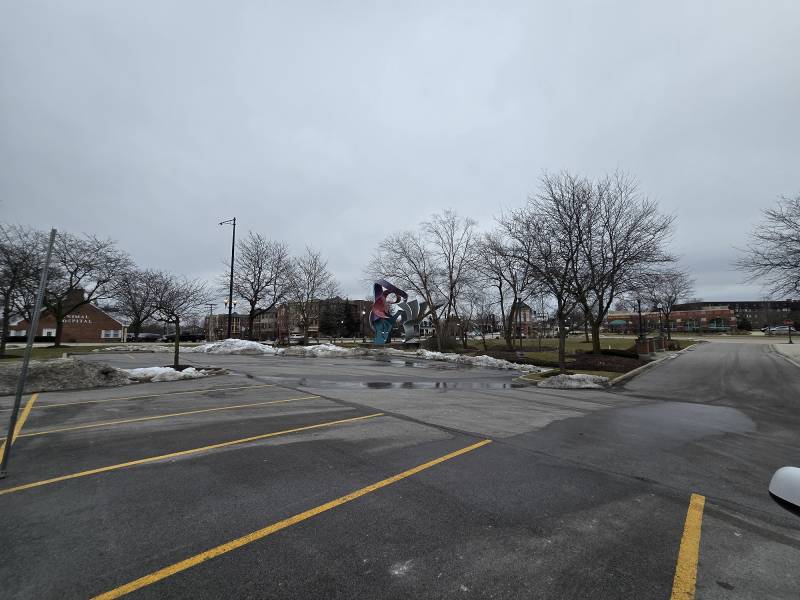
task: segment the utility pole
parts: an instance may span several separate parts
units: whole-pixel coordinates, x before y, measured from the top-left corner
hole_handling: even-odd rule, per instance
[[[213,303],[206,303],[210,310],[208,324],[207,341],[213,341],[213,309],[216,305]]]
[[[34,308],[29,325],[26,347],[24,353],[20,373],[17,383],[14,403],[9,423],[8,433],[2,447],[2,459],[0,459],[0,479],[7,477],[7,467],[12,444],[16,435],[16,426],[29,365],[32,348],[38,328],[39,320],[46,288],[48,273],[53,247],[57,233],[56,229],[51,229],[49,242],[42,270]]]
[[[234,263],[235,257],[235,241],[236,221],[236,217],[219,223],[219,225],[232,224],[231,262],[230,263],[230,279],[228,303],[227,339],[231,338],[232,317],[233,305],[233,300],[232,296],[233,292]]]

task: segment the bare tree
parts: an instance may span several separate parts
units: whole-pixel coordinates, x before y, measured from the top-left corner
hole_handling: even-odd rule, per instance
[[[273,308],[288,295],[292,262],[288,247],[285,243],[267,239],[250,231],[248,237],[238,242],[234,268],[233,285],[234,293],[249,305],[248,324],[248,338],[253,340],[253,330],[255,318]],[[230,264],[228,263],[226,273],[220,277],[220,282],[227,291],[229,278]]]
[[[162,273],[152,270],[128,269],[120,276],[114,295],[116,311],[123,315],[130,321],[129,328],[137,341],[143,324],[151,318],[157,311],[156,303],[161,293],[160,286],[164,280]]]
[[[793,198],[785,197],[781,198],[775,207],[763,210],[763,221],[755,226],[752,232],[749,244],[735,264],[737,268],[748,275],[748,281],[762,281],[772,295],[790,295],[800,293],[800,193]]]
[[[599,180],[595,184],[565,172],[555,177],[545,175],[544,182],[551,200],[560,202],[574,212],[577,253],[572,265],[574,293],[583,309],[582,313],[591,330],[593,351],[600,353],[600,328],[614,301],[623,291],[628,282],[639,271],[654,268],[674,260],[664,248],[672,232],[674,216],[660,214],[656,202],[642,196],[638,189],[638,183],[630,176],[620,171]]]
[[[491,286],[487,286],[485,280],[476,277],[471,284],[464,292],[460,301],[459,315],[463,326],[462,330],[464,347],[467,348],[467,332],[475,332],[480,336],[484,350],[488,350],[486,340],[486,334],[491,332],[495,323],[495,317],[494,310],[497,304],[496,298],[493,294],[494,290]]]
[[[188,321],[200,311],[208,300],[208,295],[205,283],[197,279],[191,280],[162,272],[157,274],[158,280],[157,287],[158,293],[154,303],[156,310],[154,314],[155,319],[161,322],[174,325],[175,330],[174,351],[174,368],[178,368],[180,364],[179,359],[181,327],[181,323]]]
[[[517,259],[522,261],[530,268],[535,280],[539,282],[557,304],[555,314],[559,327],[559,366],[562,373],[566,372],[566,322],[577,303],[573,282],[575,264],[579,258],[577,229],[579,224],[581,209],[580,195],[576,194],[569,175],[555,176],[544,175],[542,179],[542,190],[539,196],[529,200],[526,206],[500,218],[500,224],[511,241],[510,250]]]
[[[25,287],[33,284],[29,283],[36,278],[37,270],[43,260],[42,247],[43,239],[40,233],[34,230],[18,226],[0,224],[0,299],[2,303],[2,320],[3,328],[0,334],[0,358],[5,357],[5,353],[11,315],[13,307],[24,293]]]
[[[675,305],[682,300],[684,300],[694,293],[694,281],[686,272],[676,269],[652,273],[644,278],[644,296],[653,308],[661,312],[666,323],[667,339],[671,339],[671,331],[670,320]]]
[[[322,257],[321,253],[307,246],[305,252],[302,256],[294,259],[291,273],[288,297],[296,310],[300,325],[303,331],[303,343],[308,344],[309,330],[311,322],[319,319],[320,300],[333,296],[337,293],[338,285],[333,274],[327,269],[327,262]]]
[[[459,216],[455,211],[448,209],[440,213],[434,214],[429,221],[423,223],[422,227],[427,239],[430,251],[436,259],[441,269],[440,276],[433,280],[439,286],[438,295],[446,300],[441,310],[445,323],[450,323],[453,317],[458,318],[458,301],[460,293],[469,285],[471,277],[474,275],[475,247],[474,233],[476,222],[469,218]]]
[[[422,223],[420,233],[407,231],[391,235],[382,242],[373,256],[367,269],[367,274],[371,279],[386,278],[407,291],[416,293],[428,304],[430,318],[436,333],[437,346],[440,351],[444,348],[444,341],[451,333],[448,328],[458,316],[458,297],[469,283],[472,275],[475,249],[474,236],[475,222],[447,209],[442,213],[433,215],[429,221]]]
[[[56,332],[53,346],[61,346],[64,318],[84,305],[113,297],[121,275],[131,267],[131,261],[126,253],[118,249],[113,241],[100,239],[93,235],[77,236],[67,233],[59,232],[54,245],[51,266],[43,305],[56,321]],[[32,278],[24,291],[24,295],[17,304],[17,309],[29,319],[36,287],[36,278]]]
[[[507,350],[513,350],[513,335],[515,319],[522,305],[534,291],[540,291],[532,278],[533,272],[526,261],[516,256],[509,238],[505,236],[503,230],[484,235],[477,246],[476,253],[479,258],[476,267],[481,277],[492,287],[499,307],[503,328],[503,333]]]
[[[367,275],[373,279],[385,278],[406,291],[415,293],[428,304],[430,318],[437,335],[438,349],[442,349],[443,326],[439,306],[445,303],[445,299],[441,296],[441,287],[438,280],[441,273],[438,257],[429,250],[422,235],[407,231],[389,236],[381,243],[373,256],[367,269]]]

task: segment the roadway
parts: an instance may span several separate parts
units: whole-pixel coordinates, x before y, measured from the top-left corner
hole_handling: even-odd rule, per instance
[[[37,395],[13,447],[11,475],[0,483],[0,539],[5,550],[0,572],[4,596],[16,598],[82,598],[131,594],[131,598],[659,598],[682,597],[695,584],[697,598],[797,598],[800,580],[800,519],[773,504],[765,490],[775,468],[800,462],[798,400],[800,369],[765,345],[712,343],[681,354],[608,391],[558,391],[515,386],[509,372],[394,360],[185,355],[185,361],[229,368],[230,374],[206,379]],[[111,353],[84,357],[125,367],[161,364],[164,355]],[[0,416],[7,415],[10,398],[0,398]]]

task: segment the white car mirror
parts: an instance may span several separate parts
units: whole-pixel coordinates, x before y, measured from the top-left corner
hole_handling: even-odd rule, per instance
[[[776,471],[771,480],[769,487],[769,493],[776,502],[784,508],[796,514],[800,515],[800,468],[794,467],[782,467]]]

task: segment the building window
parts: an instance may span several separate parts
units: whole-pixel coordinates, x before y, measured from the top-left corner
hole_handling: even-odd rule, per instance
[[[101,337],[104,338],[121,338],[122,334],[122,330],[102,330],[101,333]]]
[[[56,329],[54,328],[47,328],[43,329],[43,336],[46,337],[54,337],[56,333]]]

